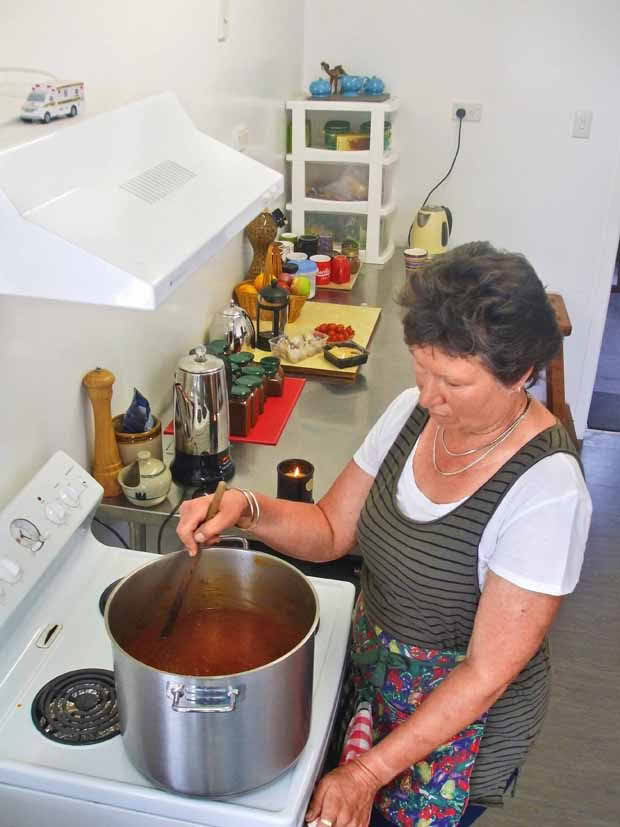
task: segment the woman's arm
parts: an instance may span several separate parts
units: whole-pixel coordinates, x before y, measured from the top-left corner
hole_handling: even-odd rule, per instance
[[[317,504],[299,503],[256,494],[260,509],[260,518],[251,531],[255,537],[276,550],[298,559],[322,562],[344,556],[353,547],[358,518],[374,478],[358,467],[354,461],[350,461],[326,494]],[[180,508],[180,521],[177,530],[178,536],[191,554],[196,554],[196,543],[213,544],[224,531],[250,515],[247,501],[240,491],[233,488],[224,494],[219,513],[208,522],[204,522],[211,496],[185,501]]]
[[[525,590],[489,571],[479,605],[467,656],[431,694],[409,719],[359,759],[350,771],[359,775],[360,765],[367,777],[375,779],[374,792],[370,783],[369,813],[375,792],[406,768],[420,761],[438,746],[449,741],[464,728],[483,714],[504,692],[538,650],[557,612],[562,598]],[[360,806],[345,800],[341,793],[341,784],[350,782],[337,776],[347,771],[347,765],[324,777],[317,789],[307,816],[311,819],[319,816],[335,822],[337,813],[345,824],[349,806]],[[350,821],[351,827],[364,827],[367,823],[363,817]],[[329,778],[336,775],[333,784]]]

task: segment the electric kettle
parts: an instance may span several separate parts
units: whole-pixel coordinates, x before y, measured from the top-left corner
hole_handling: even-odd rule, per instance
[[[180,359],[174,376],[174,419],[175,457],[171,465],[172,478],[181,485],[198,487],[200,493],[212,493],[220,480],[230,480],[234,473],[234,465],[230,457],[228,396],[224,362],[208,352],[204,345],[199,345],[190,354]]]
[[[446,251],[452,227],[452,215],[450,210],[444,206],[426,205],[419,210],[410,229],[408,242],[410,248],[424,248],[432,257]]]

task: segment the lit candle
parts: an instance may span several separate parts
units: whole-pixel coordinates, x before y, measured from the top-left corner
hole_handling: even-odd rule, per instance
[[[277,467],[277,497],[296,501],[313,502],[312,496],[314,467],[309,461],[298,459],[289,459],[279,463]]]

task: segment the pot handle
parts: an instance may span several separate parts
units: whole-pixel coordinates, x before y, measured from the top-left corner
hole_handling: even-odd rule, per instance
[[[171,707],[173,712],[186,713],[206,713],[231,712],[235,710],[236,697],[240,691],[231,686],[227,688],[188,686],[170,681],[167,685],[167,696],[172,699]],[[184,697],[185,703],[180,702]]]

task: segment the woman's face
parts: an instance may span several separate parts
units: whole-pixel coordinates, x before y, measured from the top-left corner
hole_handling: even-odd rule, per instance
[[[410,348],[414,361],[416,382],[420,392],[420,404],[429,410],[430,417],[439,425],[447,427],[459,427],[470,431],[483,430],[497,422],[520,402],[513,391],[517,389],[521,383],[508,387],[498,381],[476,356],[461,357],[449,355],[434,346],[414,346]]]

